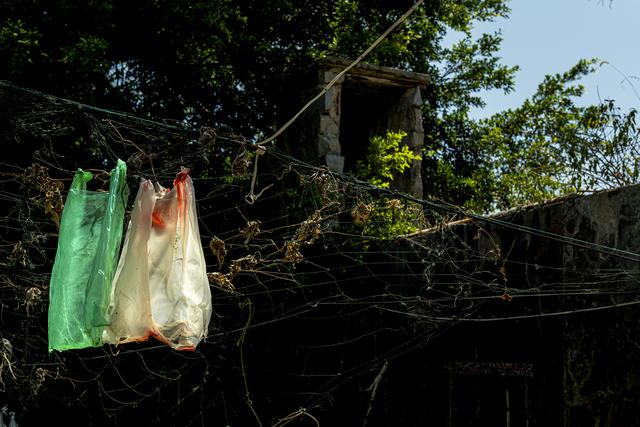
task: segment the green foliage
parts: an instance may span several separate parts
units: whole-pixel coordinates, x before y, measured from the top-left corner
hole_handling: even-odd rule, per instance
[[[297,97],[282,97],[281,93],[292,93],[312,61],[330,54],[354,59],[413,3],[409,1],[369,0],[295,1],[220,0],[208,1],[174,0],[159,2],[147,0],[136,2],[97,0],[89,2],[19,2],[0,0],[6,20],[0,22],[0,34],[18,34],[15,38],[29,43],[29,49],[17,42],[3,43],[0,78],[76,100],[156,118],[186,120],[196,125],[227,126],[248,136],[268,132],[283,122],[290,111],[299,107]],[[496,39],[477,44],[469,39],[461,43],[457,54],[441,46],[445,34],[451,29],[469,34],[474,21],[489,20],[508,13],[504,0],[452,0],[424,4],[378,48],[367,58],[368,62],[429,73],[433,79],[428,106],[438,111],[449,108],[456,96],[488,87],[500,87],[509,80],[509,69],[499,67],[491,59]]]
[[[8,18],[0,29],[0,50],[3,59],[0,64],[15,72],[21,71],[29,64],[33,63],[33,58],[37,53],[37,49],[39,45],[39,37],[40,35],[36,29],[32,29],[26,26],[23,20]]]
[[[638,181],[638,131],[635,125],[635,110],[623,115],[612,101],[592,106],[580,106],[577,102],[585,90],[578,80],[595,70],[597,60],[581,60],[567,72],[546,76],[534,95],[517,108],[501,112],[491,117],[469,125],[463,116],[449,116],[450,136],[441,140],[425,157],[425,186],[431,195],[463,206],[474,211],[485,212],[510,208],[521,204],[539,202],[570,192],[595,190]],[[455,149],[442,143],[449,140],[456,143]]]
[[[566,72],[546,77],[535,94],[520,107],[500,113],[480,123],[478,131],[478,142],[488,153],[490,167],[494,172],[496,191],[495,205],[499,208],[507,208],[521,203],[538,202],[567,192],[596,190],[607,181],[619,183],[630,182],[637,178],[637,168],[625,168],[633,158],[633,154],[637,149],[637,130],[635,126],[635,111],[625,116],[620,114],[611,102],[593,106],[580,106],[575,103],[583,93],[584,89],[577,81],[594,70],[596,60],[583,60]],[[618,178],[620,171],[627,176],[624,180]]]
[[[400,145],[402,140],[407,134],[402,131],[396,132],[388,130],[385,136],[374,136],[370,139],[365,160],[358,160],[356,166],[356,176],[362,179],[382,188],[388,188],[394,178],[394,174],[400,174],[410,167],[413,160],[421,160],[420,156],[414,154],[412,150],[406,145]]]
[[[408,0],[271,0],[156,1],[22,2],[0,0],[3,16],[0,22],[0,79],[94,105],[131,112],[141,116],[233,130],[248,137],[269,134],[301,106],[304,100],[283,94],[297,94],[313,61],[328,55],[355,58],[414,3]],[[422,93],[425,136],[422,172],[425,196],[442,199],[481,213],[542,200],[567,191],[592,189],[638,181],[636,112],[623,114],[611,103],[581,108],[576,102],[584,90],[575,82],[595,68],[595,62],[582,61],[566,73],[546,77],[533,97],[519,107],[478,122],[469,116],[470,109],[485,106],[480,94],[486,90],[513,91],[516,68],[502,65],[498,56],[502,37],[500,33],[472,35],[474,24],[508,16],[507,0],[445,0],[426,2],[365,59],[369,62],[428,74],[431,82]],[[403,166],[402,153],[387,161],[384,147],[379,147],[380,160],[372,153],[360,168],[363,178],[380,185],[389,185],[389,171]],[[460,39],[450,46],[443,41],[453,31]]]
[[[19,26],[18,39],[28,41],[27,45],[7,42],[0,60],[0,77],[28,87],[90,104],[131,112],[144,117],[185,121],[197,126],[227,127],[247,136],[270,133],[300,107],[298,97],[283,97],[282,93],[295,93],[313,60],[329,55],[355,58],[393,22],[412,5],[411,1],[368,0],[294,1],[223,0],[205,1],[180,0],[127,2],[100,0],[79,3],[67,1],[40,3],[0,0],[6,19],[0,22],[0,33],[13,35]],[[478,92],[494,88],[511,89],[514,69],[499,65],[496,55],[501,39],[497,34],[474,40],[470,34],[474,23],[507,15],[506,0],[450,0],[425,3],[367,58],[367,62],[427,73],[432,82],[424,93],[424,106],[426,145],[430,151],[441,147],[460,152],[459,135],[466,135],[474,124],[467,117],[468,106],[481,104]],[[465,35],[452,49],[443,45],[444,36],[452,30]]]
[[[75,45],[62,48],[62,62],[73,65],[85,70],[89,73],[96,73],[105,74],[109,71],[110,64],[107,58],[107,50],[109,46],[108,41],[103,38],[98,36],[89,35],[85,37],[81,37]]]
[[[576,187],[581,189],[590,190],[634,184],[640,182],[640,131],[636,125],[637,110],[631,110],[625,113],[618,108],[613,101],[608,101],[601,105],[588,108],[588,112],[581,119],[581,125],[584,130],[587,143],[583,148],[580,156],[573,169],[572,177]]]
[[[359,160],[356,165],[356,176],[381,188],[388,188],[396,175],[403,173],[410,166],[413,160],[421,160],[420,156],[414,154],[412,150],[406,145],[401,145],[402,140],[407,134],[401,131],[397,132],[388,130],[385,136],[375,136],[370,139],[365,160]],[[403,204],[397,199],[382,198],[357,205],[352,212],[352,216],[356,224],[362,224],[363,234],[383,238],[388,238],[413,232],[420,228],[422,221],[422,210],[419,206]]]
[[[371,211],[366,221],[362,221],[362,234],[368,236],[387,239],[415,232],[425,227],[425,224],[422,207],[413,203],[403,202],[398,199],[380,198],[375,201],[371,206]]]

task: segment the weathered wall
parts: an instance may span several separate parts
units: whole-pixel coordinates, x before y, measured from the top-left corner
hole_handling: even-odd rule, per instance
[[[567,426],[603,426],[636,425],[640,424],[640,416],[637,412],[640,401],[640,335],[638,306],[633,306],[578,314],[565,318],[564,337],[565,411]],[[640,252],[640,187],[632,186],[573,200],[572,204],[566,203],[567,218],[563,223],[563,233],[569,236],[635,253]],[[603,296],[594,301],[586,295],[579,300],[583,306],[597,306],[636,300],[639,287],[640,263],[584,249],[565,245],[562,258],[564,267],[568,270],[567,279],[575,277],[577,281],[587,287],[609,291],[611,295]]]
[[[503,414],[497,417],[500,425],[525,425],[590,426],[619,426],[640,425],[640,333],[637,297],[640,290],[640,262],[628,259],[640,252],[640,186],[631,186],[583,197],[571,196],[540,206],[525,207],[492,217],[521,228],[481,221],[469,221],[450,227],[468,247],[464,253],[475,254],[476,261],[459,263],[466,271],[481,270],[486,272],[484,283],[492,283],[483,294],[478,284],[471,293],[486,295],[494,294],[496,298],[480,305],[473,316],[490,320],[485,322],[461,322],[436,341],[430,342],[431,352],[422,353],[422,362],[429,365],[424,374],[436,391],[421,389],[427,398],[427,408],[445,425],[461,425],[459,419],[454,424],[450,415],[441,415],[443,408],[480,412],[488,393],[498,396],[509,388],[512,400],[509,424]],[[453,369],[460,361],[478,367],[488,363],[531,364],[532,377],[521,379],[507,372],[474,372]],[[457,398],[478,399],[477,405],[460,406],[454,394],[444,399],[441,394],[450,392],[452,384],[467,388]],[[485,425],[470,412],[464,425]],[[572,238],[576,241],[562,241],[541,235],[547,232],[561,238]],[[494,413],[507,410],[492,402]],[[605,247],[616,248],[630,253],[607,251]],[[524,401],[519,407],[513,402],[514,396]],[[416,359],[408,364],[415,367]]]

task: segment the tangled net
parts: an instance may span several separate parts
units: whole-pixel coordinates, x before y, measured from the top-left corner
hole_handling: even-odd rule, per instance
[[[0,269],[0,406],[6,403],[24,425],[44,415],[85,424],[126,424],[139,417],[149,424],[205,425],[364,425],[387,413],[379,396],[398,389],[406,360],[423,357],[443,333],[460,323],[551,316],[569,309],[601,307],[636,303],[637,258],[600,248],[601,261],[587,268],[558,265],[553,255],[576,242],[558,241],[544,258],[509,257],[517,245],[548,245],[550,236],[522,226],[522,210],[500,220],[464,214],[459,209],[386,190],[296,159],[272,146],[258,146],[239,136],[206,128],[195,130],[173,123],[159,123],[95,108],[3,84],[0,88],[0,137],[5,147],[12,147],[2,163]],[[71,179],[77,167],[93,171],[103,189],[108,182],[107,172],[118,158],[127,161],[129,188],[135,188],[142,177],[170,183],[181,165],[191,168],[196,190],[202,244],[205,249],[214,313],[208,336],[193,353],[178,353],[157,342],[47,353],[48,282],[55,254],[60,216]],[[495,230],[507,230],[512,240],[494,241]],[[415,403],[406,392],[397,399]]]

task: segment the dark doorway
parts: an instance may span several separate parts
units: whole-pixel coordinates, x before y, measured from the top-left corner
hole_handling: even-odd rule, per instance
[[[365,158],[369,140],[376,135],[385,135],[386,131],[391,128],[393,124],[389,123],[390,111],[397,103],[406,89],[397,86],[375,85],[356,79],[347,79],[342,85],[340,121],[340,137],[341,155],[345,158],[344,171],[352,174],[356,168],[356,162]]]

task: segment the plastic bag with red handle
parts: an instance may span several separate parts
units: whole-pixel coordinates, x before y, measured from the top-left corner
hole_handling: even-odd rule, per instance
[[[207,333],[212,310],[210,289],[206,273],[206,265],[199,232],[193,183],[189,175],[189,169],[183,168],[175,179],[171,191],[147,179],[141,182],[134,204],[128,229],[114,280],[110,309],[111,323],[103,335],[104,343],[119,344],[135,341],[145,341],[152,336],[178,350],[194,350]]]

